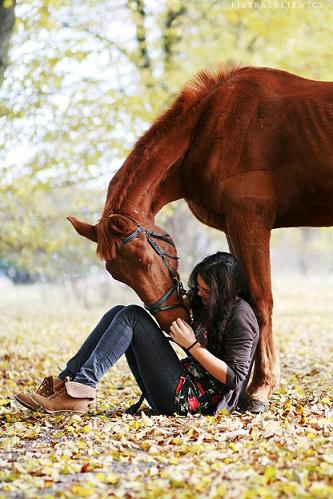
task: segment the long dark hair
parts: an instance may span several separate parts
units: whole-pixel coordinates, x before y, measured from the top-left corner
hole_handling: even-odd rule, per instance
[[[229,317],[238,297],[241,297],[249,302],[249,296],[246,281],[239,261],[229,253],[223,252],[217,252],[217,253],[207,257],[195,266],[189,278],[189,285],[190,289],[188,293],[189,306],[192,312],[194,327],[200,324],[207,332],[207,336],[202,336],[200,329],[198,332],[200,341],[204,343],[207,348],[213,352],[219,352],[223,334],[226,328]],[[204,306],[201,299],[198,295],[197,278],[199,274],[209,286],[210,290],[207,306]]]

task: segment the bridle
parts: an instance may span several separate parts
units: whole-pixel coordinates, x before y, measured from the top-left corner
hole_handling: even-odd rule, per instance
[[[183,302],[182,298],[186,293],[180,280],[179,280],[177,272],[173,270],[168,261],[168,259],[178,260],[179,258],[163,251],[156,241],[151,238],[154,238],[166,242],[174,247],[175,245],[170,237],[168,233],[161,234],[145,228],[143,227],[136,221],[127,215],[122,215],[125,216],[132,221],[136,226],[136,228],[133,232],[121,239],[122,246],[132,241],[142,233],[146,235],[148,242],[153,249],[161,258],[169,273],[169,274],[173,281],[173,285],[155,302],[151,304],[144,304],[145,309],[152,313],[160,312],[181,307],[187,309],[187,308]],[[179,300],[177,303],[169,305],[162,306],[176,291]]]

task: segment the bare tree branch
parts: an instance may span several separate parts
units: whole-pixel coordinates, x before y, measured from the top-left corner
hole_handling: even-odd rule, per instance
[[[78,28],[67,23],[62,25],[63,28],[67,28],[73,30],[82,32],[90,35],[101,42],[107,47],[116,49],[116,50],[127,58],[131,63],[135,64],[134,58],[133,57],[130,52],[120,45],[106,37],[87,28],[81,28],[78,30]]]

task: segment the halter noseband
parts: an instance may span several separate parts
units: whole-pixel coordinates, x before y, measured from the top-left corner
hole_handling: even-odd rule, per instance
[[[173,270],[168,261],[168,258],[175,260],[180,259],[177,257],[169,254],[163,251],[161,247],[151,238],[162,240],[175,247],[175,245],[167,233],[161,234],[142,227],[139,223],[127,215],[124,215],[128,218],[135,224],[137,228],[127,236],[121,239],[122,245],[124,245],[132,241],[142,233],[146,235],[148,243],[161,258],[168,271],[170,276],[174,282],[172,286],[155,302],[151,304],[144,304],[145,309],[152,313],[160,312],[181,307],[187,309],[185,305],[182,302],[182,296],[186,293],[181,282],[178,277],[177,273]],[[174,304],[161,306],[167,299],[175,293],[176,292],[180,301]]]

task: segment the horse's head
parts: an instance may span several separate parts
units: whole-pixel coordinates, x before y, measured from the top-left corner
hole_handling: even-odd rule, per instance
[[[78,233],[97,243],[97,253],[106,263],[106,268],[113,278],[126,284],[136,291],[138,295],[156,317],[161,326],[166,330],[173,319],[180,316],[187,319],[187,312],[180,307],[182,289],[179,279],[176,249],[170,237],[159,227],[150,223],[148,229],[145,224],[140,224],[128,216],[113,214],[107,217],[103,217],[95,226],[81,222],[72,216],[68,218]]]

